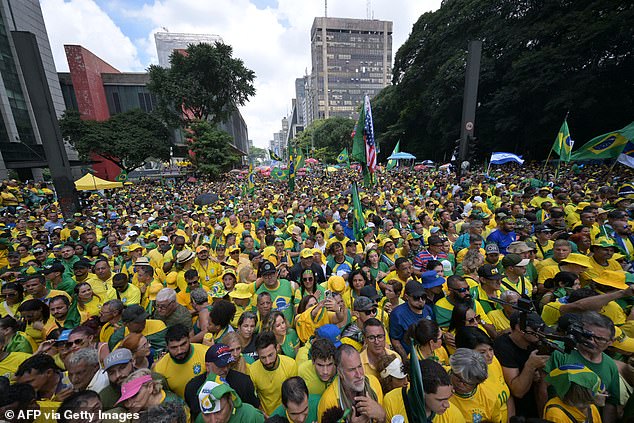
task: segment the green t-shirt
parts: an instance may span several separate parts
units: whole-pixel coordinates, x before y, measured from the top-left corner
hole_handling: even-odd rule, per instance
[[[310,394],[308,398],[308,415],[305,422],[314,422],[318,421],[317,416],[318,405],[321,398],[321,395]],[[277,416],[286,417],[286,411],[283,405],[279,405],[270,416]]]
[[[11,341],[5,346],[5,351],[10,352],[22,352],[30,354],[34,352],[30,343],[23,332],[18,331],[11,339]]]
[[[602,359],[601,363],[593,363],[584,358],[576,349],[570,353],[564,354],[558,351],[553,352],[544,370],[548,374],[554,369],[566,364],[577,364],[586,366],[600,377],[609,395],[607,399],[607,403],[618,405],[620,404],[620,379],[618,369],[613,359],[604,353],[602,353]],[[554,392],[549,386],[549,397],[555,397]]]
[[[264,416],[262,412],[251,405],[246,403],[242,403],[239,407],[235,408],[232,415],[228,421],[228,423],[263,423],[265,420]],[[204,423],[203,416],[202,412],[195,418],[195,423]]]
[[[293,322],[294,316],[293,298],[294,294],[291,284],[287,279],[279,279],[277,289],[268,289],[265,284],[261,285],[256,292],[257,295],[263,292],[267,292],[271,295],[272,305],[272,310],[276,310],[282,312],[288,322]]]
[[[281,346],[282,354],[291,358],[296,358],[296,350],[299,346],[299,339],[295,330],[293,329],[289,329],[286,335],[283,343]]]

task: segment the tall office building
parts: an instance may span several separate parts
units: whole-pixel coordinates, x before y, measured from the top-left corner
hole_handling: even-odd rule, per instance
[[[208,34],[194,34],[182,33],[158,32],[154,34],[158,57],[159,65],[163,67],[169,67],[170,65],[169,58],[174,50],[186,50],[190,44],[206,43],[213,44],[216,42],[223,42],[222,38],[218,35]]]
[[[0,0],[0,178],[7,178],[9,168],[15,170],[23,180],[41,177],[41,169],[55,165],[62,168],[79,165],[76,151],[62,141],[56,121],[64,111],[64,102],[40,5],[39,0]]]
[[[365,94],[371,97],[388,85],[391,77],[392,49],[392,22],[376,20],[316,17],[311,28],[311,43],[312,71],[307,100],[313,104],[307,117],[307,125],[314,120],[334,116],[354,118]]]

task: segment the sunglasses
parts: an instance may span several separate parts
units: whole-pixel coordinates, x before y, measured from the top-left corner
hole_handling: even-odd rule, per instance
[[[377,312],[377,308],[372,308],[374,309],[368,310],[363,311],[363,312],[366,316],[375,315]]]
[[[17,297],[18,294],[16,293],[8,293],[4,294],[1,294],[0,297],[5,298],[10,298]]]
[[[77,339],[73,341],[68,341],[64,344],[66,348],[70,348],[73,346],[81,346],[84,342],[86,340],[82,339]]]
[[[417,296],[412,296],[412,299],[416,301],[422,301],[425,297],[422,295],[415,295]]]
[[[302,278],[302,280],[307,281],[312,281],[315,279],[312,277],[305,277],[307,278]]]
[[[469,288],[467,287],[463,288],[448,288],[459,293],[464,293],[469,291]]]

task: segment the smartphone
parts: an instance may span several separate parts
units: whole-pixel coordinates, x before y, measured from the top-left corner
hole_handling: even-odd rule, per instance
[[[332,291],[330,290],[326,290],[325,293],[325,299],[331,299],[332,297]]]

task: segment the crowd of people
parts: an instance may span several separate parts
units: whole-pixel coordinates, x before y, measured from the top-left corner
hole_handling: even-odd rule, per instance
[[[0,345],[0,415],[7,421],[24,421],[281,422],[412,422],[474,422],[534,421],[611,423],[630,420],[634,414],[634,276],[631,272],[634,255],[632,171],[595,165],[560,170],[557,178],[528,163],[522,168],[508,164],[492,174],[474,173],[458,176],[446,170],[378,169],[374,186],[360,190],[361,210],[355,209],[349,184],[360,176],[349,168],[330,173],[314,170],[297,179],[293,192],[282,182],[256,176],[254,193],[247,192],[242,174],[225,174],[215,180],[165,184],[153,180],[82,196],[79,212],[64,217],[54,195],[46,186],[5,181],[0,188]],[[216,193],[203,205],[196,198],[205,193]]]

